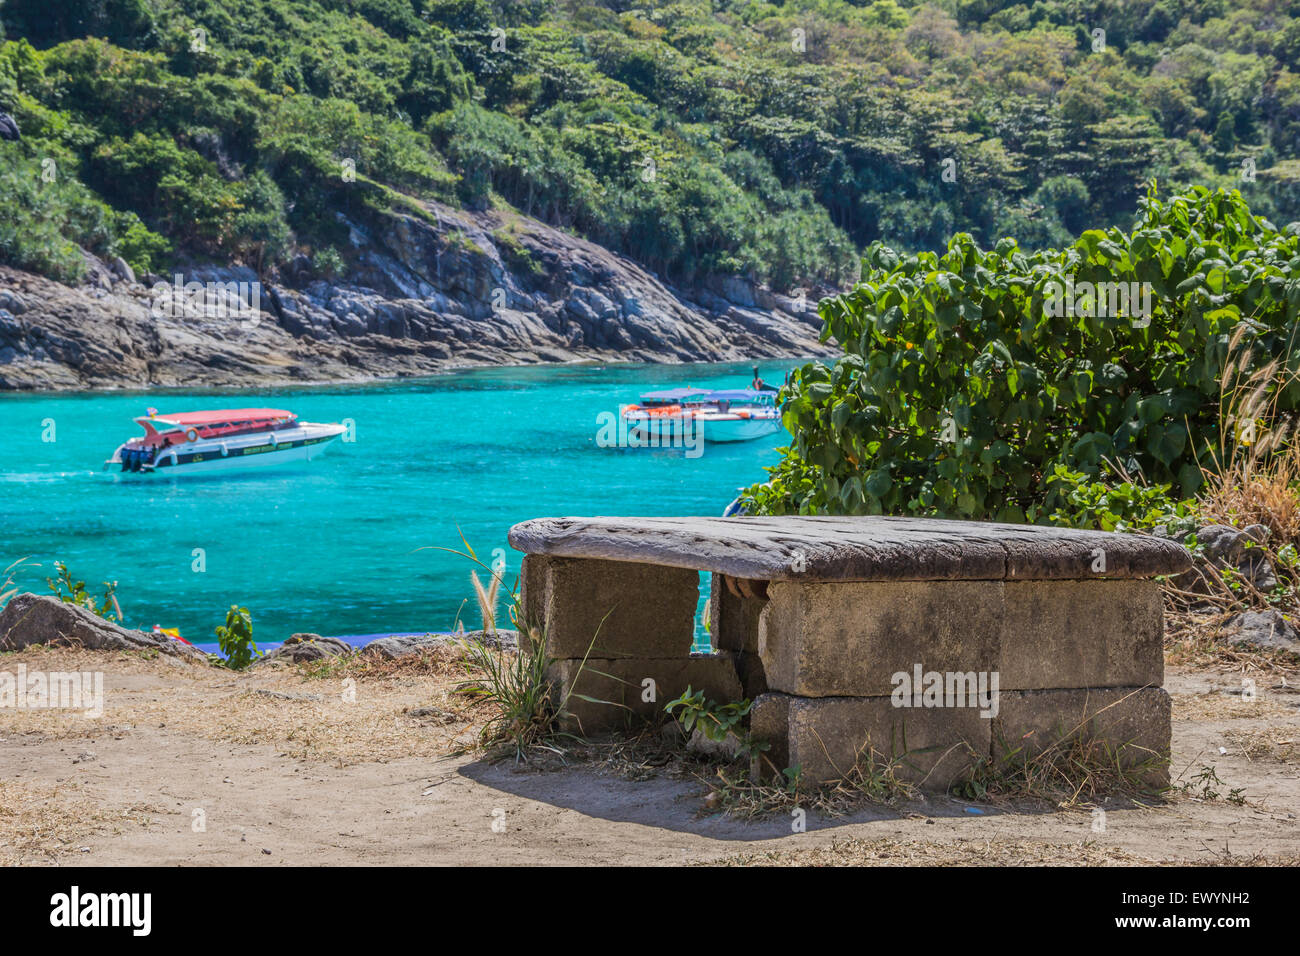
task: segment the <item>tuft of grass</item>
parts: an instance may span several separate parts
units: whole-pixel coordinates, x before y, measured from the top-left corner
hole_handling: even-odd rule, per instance
[[[1153,786],[1150,779],[1164,774],[1169,764],[1168,757],[1146,749],[1147,756],[1139,760],[1132,760],[1134,752],[1144,751],[1131,741],[1116,743],[1080,731],[1086,720],[1070,731],[1056,735],[1057,739],[1039,752],[1032,752],[1024,743],[1012,744],[999,734],[994,743],[996,753],[978,762],[968,779],[955,786],[952,792],[967,799],[988,800],[1019,798],[1048,801],[1063,809],[1078,809],[1112,796],[1159,797],[1169,788]]]
[[[1217,449],[1211,448],[1201,470],[1203,481],[1195,506],[1197,520],[1242,528],[1259,524],[1269,529],[1268,541],[1255,545],[1261,558],[1272,566],[1280,583],[1269,593],[1261,592],[1252,582],[1232,568],[1202,571],[1191,585],[1164,584],[1167,610],[1174,613],[1210,606],[1226,611],[1294,605],[1300,588],[1300,450],[1295,415],[1278,413],[1277,402],[1284,389],[1293,386],[1297,377],[1290,369],[1290,355],[1276,356],[1263,363],[1255,362],[1254,345],[1245,340],[1249,323],[1240,323],[1228,344],[1228,360],[1221,380]]]
[[[476,640],[460,641],[465,653],[465,668],[475,678],[462,683],[460,690],[480,702],[491,705],[495,712],[484,724],[479,733],[479,746],[489,751],[512,747],[517,760],[525,759],[530,749],[539,746],[555,749],[549,740],[555,735],[555,710],[553,702],[553,684],[546,674],[553,661],[539,649],[546,644],[536,641],[522,642],[518,650],[511,651]]]
[[[471,571],[470,576],[471,582],[479,609],[481,622],[481,629],[486,635],[495,636],[497,631],[496,624],[496,612],[501,582],[501,576],[493,570],[489,586],[485,587],[480,580],[476,571]]]
[[[1290,354],[1273,357],[1246,374],[1254,364],[1255,344],[1244,344],[1249,323],[1241,322],[1228,343],[1229,357],[1221,380],[1218,449],[1211,452],[1211,466],[1202,468],[1204,483],[1198,497],[1198,510],[1203,517],[1239,528],[1258,523],[1270,528],[1270,547],[1300,546],[1300,446],[1297,442],[1297,422],[1294,415],[1278,413],[1277,404],[1282,392],[1295,383],[1298,374],[1290,370]]]
[[[888,756],[877,750],[867,741],[858,751],[853,765],[841,779],[811,786],[803,779],[799,768],[786,768],[778,771],[764,753],[755,753],[748,767],[718,766],[713,779],[703,779],[709,789],[704,802],[705,809],[744,819],[750,819],[798,809],[813,810],[828,816],[839,816],[868,805],[892,806],[917,796],[916,787],[905,778],[904,770],[913,769],[909,759],[914,751]]]
[[[1294,444],[1274,455],[1259,455],[1253,447],[1248,454],[1236,455],[1225,469],[1215,472],[1207,471],[1198,509],[1202,517],[1238,528],[1260,523],[1270,529],[1269,545],[1278,549],[1287,545],[1300,546],[1300,465],[1300,445]]]
[[[0,581],[0,610],[4,607],[7,602],[21,590],[15,585],[15,581],[18,569],[29,560],[25,557],[13,562],[3,570],[3,577]]]

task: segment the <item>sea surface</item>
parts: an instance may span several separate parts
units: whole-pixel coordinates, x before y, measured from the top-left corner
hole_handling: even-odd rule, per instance
[[[719,515],[740,487],[763,479],[789,437],[784,430],[756,442],[705,445],[701,455],[682,448],[603,447],[597,440],[603,420],[646,390],[674,386],[747,387],[751,365],[544,367],[478,370],[379,385],[245,390],[0,395],[0,567],[26,557],[17,583],[42,594],[58,560],[97,595],[112,580],[128,627],[174,627],[195,644],[209,643],[231,603],[250,608],[258,646],[273,645],[296,631],[350,637],[399,632],[444,632],[481,623],[470,582],[471,560],[452,553],[470,546],[485,564],[504,561],[506,585],[516,582],[521,557],[505,540],[511,524],[533,517],[571,515]],[[335,441],[317,461],[278,470],[191,477],[121,477],[100,468],[120,442],[140,432],[133,420],[151,405],[162,413],[233,407],[284,407],[308,421],[355,422],[354,442]],[[799,361],[763,362],[761,374],[774,385]]]

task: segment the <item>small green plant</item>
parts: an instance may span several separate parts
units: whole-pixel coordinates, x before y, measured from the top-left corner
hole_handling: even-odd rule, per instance
[[[87,592],[85,582],[80,580],[74,581],[67,566],[62,562],[55,562],[55,567],[58,574],[57,578],[46,578],[47,586],[61,602],[83,608],[106,620],[118,622],[122,621],[122,613],[115,596],[117,582],[103,582],[104,592],[102,599],[98,602]]]
[[[218,626],[215,630],[224,659],[216,661],[233,670],[244,670],[261,654],[253,640],[251,614],[247,608],[232,605],[227,613],[225,625]]]
[[[1219,778],[1215,767],[1203,764],[1200,771],[1180,787],[1183,792],[1203,801],[1212,802],[1219,800],[1223,795],[1218,788],[1226,784]],[[1226,798],[1229,803],[1238,806],[1245,804],[1244,788],[1231,788]]]
[[[528,248],[521,243],[517,237],[514,229],[498,229],[492,234],[503,259],[515,270],[529,276],[538,277],[544,275],[545,270]]]
[[[733,736],[738,742],[738,756],[751,757],[768,749],[768,743],[754,740],[748,733],[739,729],[752,708],[752,702],[747,699],[720,704],[711,700],[706,700],[703,691],[693,691],[689,685],[684,693],[678,698],[667,703],[664,708],[665,712],[675,716],[687,735],[697,728],[709,740],[720,743]]]

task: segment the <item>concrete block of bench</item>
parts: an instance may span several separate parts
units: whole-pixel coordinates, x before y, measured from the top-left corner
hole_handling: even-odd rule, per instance
[[[582,734],[621,729],[645,719],[653,719],[662,714],[664,705],[684,693],[689,686],[693,691],[703,691],[706,698],[723,704],[743,697],[731,654],[721,653],[712,655],[696,655],[649,659],[588,659],[585,664],[576,660],[561,660],[552,665],[547,675],[553,683],[552,700],[558,707],[564,695],[569,694],[559,721],[562,730]],[[653,681],[653,700],[649,698],[647,681]],[[579,695],[596,699],[586,701]]]
[[[1095,580],[1073,581],[958,581],[817,583],[771,582],[759,625],[759,650],[769,689],[810,697],[889,695],[895,673],[910,673],[919,664],[925,672],[998,672],[1000,690],[1159,685],[1163,680],[1163,617],[1158,585],[1152,580]]]
[[[1003,582],[920,581],[916,582],[771,583],[759,624],[759,649],[769,689],[805,697],[888,697],[894,690],[893,674],[910,673],[918,663],[927,671],[991,672],[997,669],[1003,614]]]
[[[698,602],[698,573],[687,569],[629,562],[550,557],[530,554],[523,561],[521,605],[525,621],[539,626],[546,636],[548,656],[559,659],[579,659],[588,655],[603,658],[663,658],[689,655],[694,638],[695,614]]]
[[[780,693],[760,695],[751,711],[751,735],[772,745],[764,756],[779,770],[798,765],[803,781],[816,784],[848,777],[858,759],[866,760],[873,751],[877,767],[894,760],[897,778],[925,790],[943,791],[966,776],[989,754],[993,720],[979,716],[977,708],[896,708],[890,697],[835,697],[811,699]],[[760,759],[760,766],[770,775],[772,768]]]
[[[766,588],[766,582],[735,582],[733,578],[730,587],[726,576],[716,573],[711,576],[709,611],[710,633],[714,647],[720,650],[742,651],[757,655],[759,617],[766,602],[766,597],[754,596],[746,597],[743,593],[733,593],[733,586],[739,592],[740,586],[751,587],[756,584]]]
[[[1081,738],[1102,741],[1125,767],[1146,767],[1142,776],[1148,786],[1163,787],[1169,784],[1168,760],[1171,750],[1171,703],[1168,693],[1161,687],[1062,689],[1002,692],[999,696],[999,713],[994,722],[992,753],[996,763],[1036,757],[1060,741]]]
[[[1163,606],[1157,582],[1149,580],[1013,581],[1004,585],[1004,621],[1001,630],[998,670],[1001,690],[1027,690],[1089,687],[1121,687],[1160,686],[1163,682]]]
[[[770,690],[767,682],[765,669],[760,656],[743,651],[723,652],[732,654],[741,687],[743,697],[750,700],[754,699]]]

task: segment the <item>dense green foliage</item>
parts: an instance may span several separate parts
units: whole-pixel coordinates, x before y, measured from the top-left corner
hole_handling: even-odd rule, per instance
[[[1283,223],[1300,214],[1300,23],[1300,0],[943,0],[928,4],[907,0],[684,0],[662,4],[598,0],[6,0],[0,10],[0,109],[15,112],[26,137],[0,149],[0,259],[66,277],[78,271],[71,242],[145,266],[176,253],[275,265],[299,250],[347,249],[339,212],[355,219],[396,204],[392,191],[475,206],[499,202],[587,235],[680,281],[735,272],[782,287],[847,281],[856,270],[856,251],[879,239],[902,250],[939,250],[955,230],[990,245],[1008,234],[1027,248],[1063,243],[1084,228],[1129,224],[1147,178],[1178,186],[1239,184],[1258,212]],[[55,188],[31,175],[52,156],[60,174]]]
[[[1252,214],[1240,194],[1196,188],[1166,201],[1148,196],[1134,230],[1088,230],[1065,249],[1026,253],[1008,238],[985,251],[966,233],[955,236],[942,256],[927,252],[905,257],[877,243],[868,252],[861,285],[820,305],[825,335],[840,341],[846,355],[833,364],[811,363],[797,370],[785,392],[785,420],[796,440],[767,482],[748,491],[753,509],[769,513],[907,513],[1038,521],[1088,510],[1136,514],[1151,510],[1150,500],[1090,502],[1071,494],[1107,469],[1191,496],[1225,447],[1261,439],[1268,422],[1234,418],[1233,407],[1263,410],[1284,420],[1300,408],[1300,324],[1300,226],[1281,231]],[[1101,289],[1083,283],[1150,283],[1150,313],[1113,308]],[[1260,393],[1244,406],[1225,401],[1222,384],[1230,361],[1233,381],[1246,381],[1275,358],[1283,368],[1256,381]],[[1074,309],[1052,305],[1069,279],[1075,285]]]

